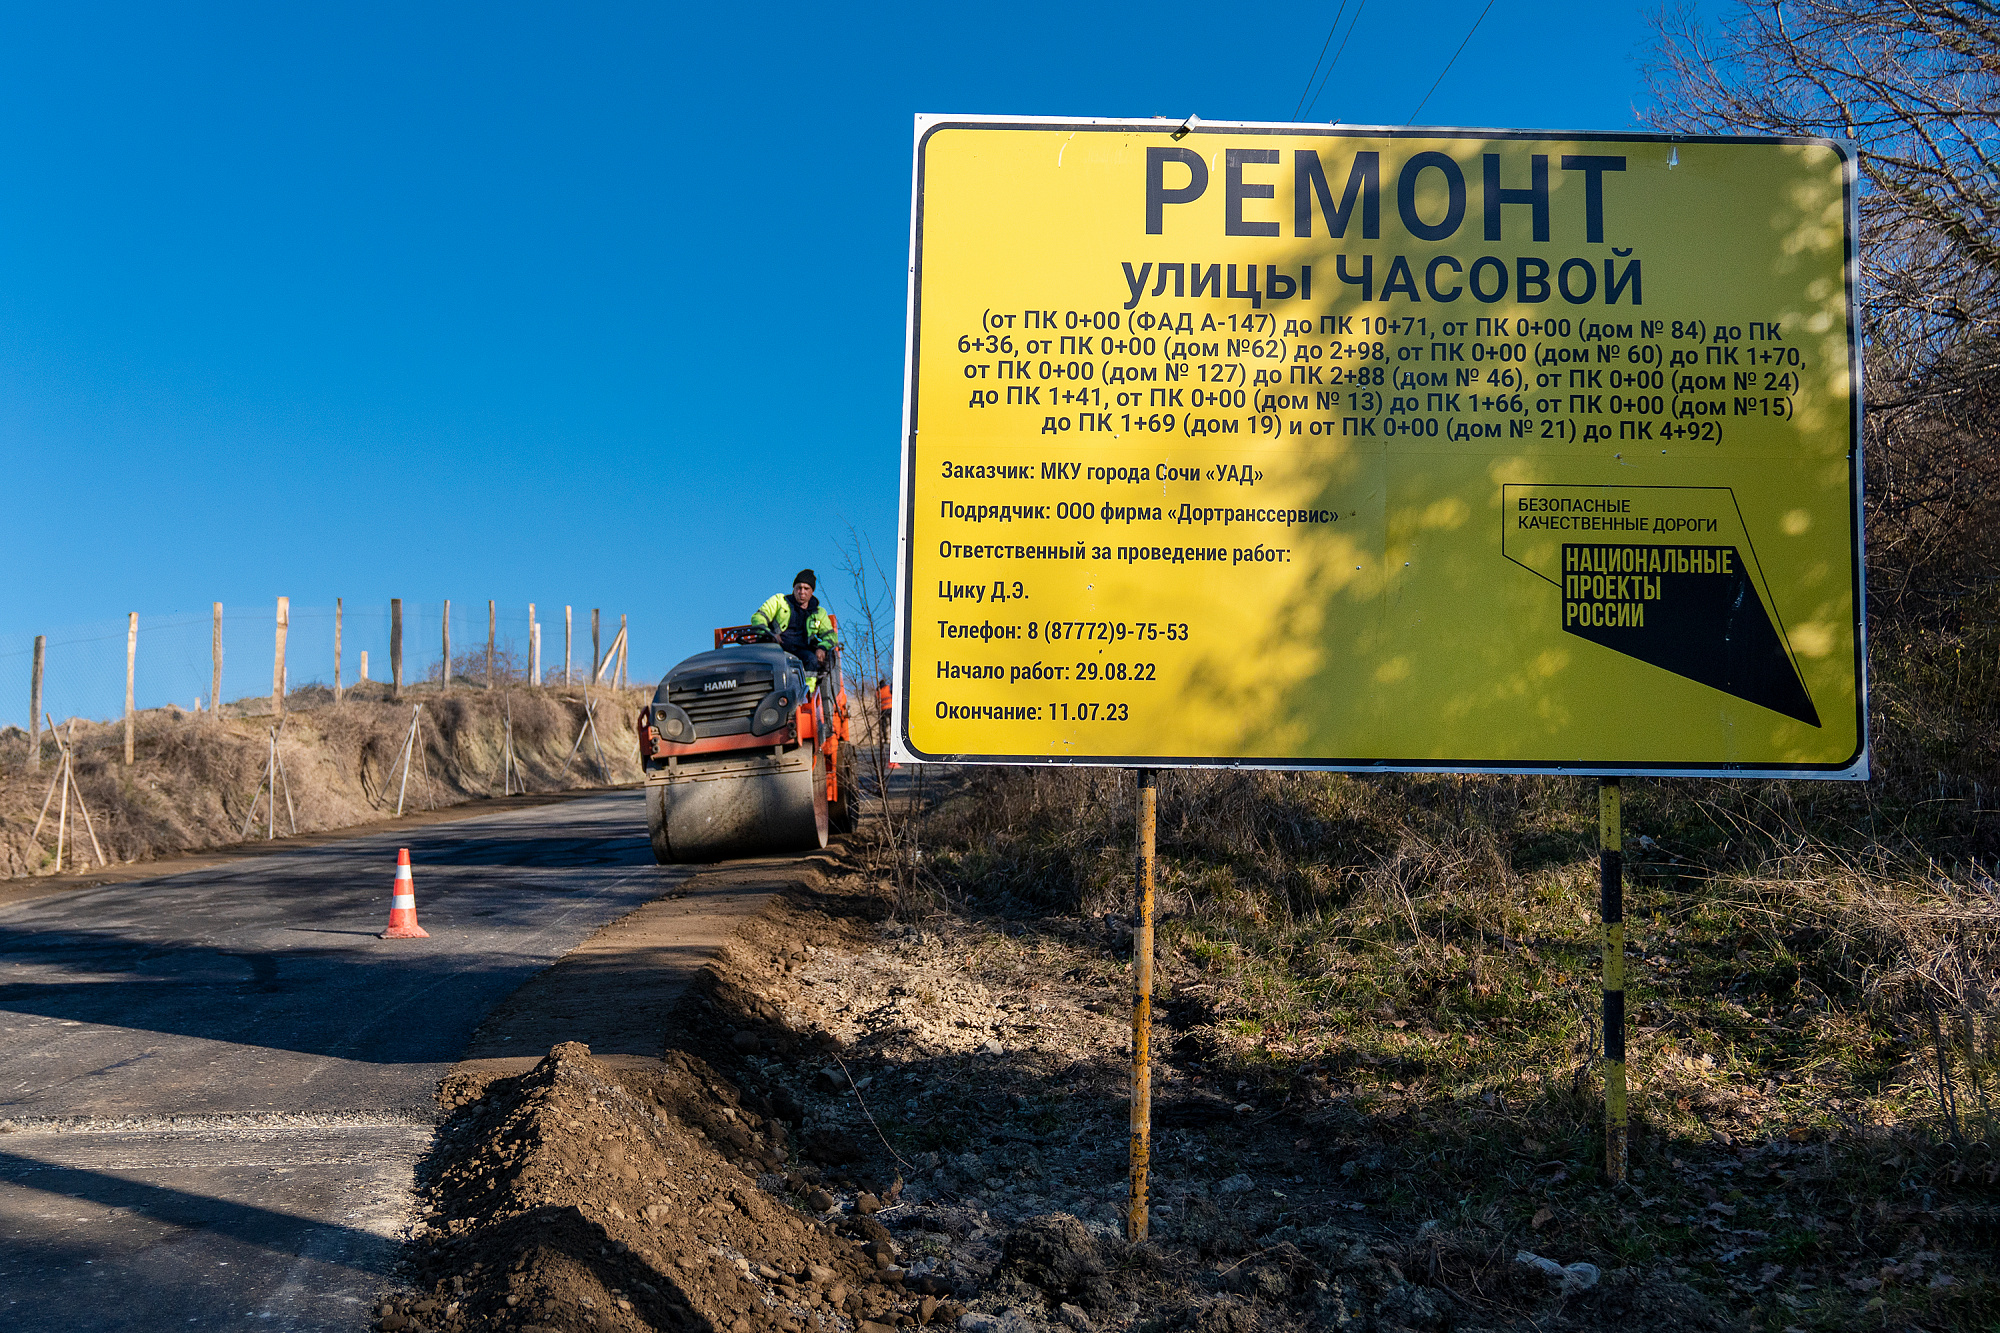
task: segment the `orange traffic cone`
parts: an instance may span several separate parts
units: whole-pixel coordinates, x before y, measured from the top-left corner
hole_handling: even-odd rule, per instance
[[[429,938],[428,933],[418,925],[409,853],[407,848],[400,848],[388,927],[379,937],[385,939],[416,938]]]

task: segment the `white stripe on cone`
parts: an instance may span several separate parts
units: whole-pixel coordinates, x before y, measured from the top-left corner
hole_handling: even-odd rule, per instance
[[[415,903],[413,894],[397,894],[392,896],[392,910],[414,910]]]

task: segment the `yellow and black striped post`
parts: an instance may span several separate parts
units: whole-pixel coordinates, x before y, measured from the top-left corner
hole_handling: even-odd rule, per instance
[[[1599,796],[1600,907],[1604,930],[1602,959],[1603,983],[1603,1078],[1606,1121],[1606,1171],[1611,1184],[1625,1181],[1627,1168],[1628,1124],[1625,1054],[1624,935],[1622,900],[1621,796],[1619,778],[1601,778]]]
[[[1133,938],[1133,1029],[1127,1229],[1128,1241],[1138,1244],[1148,1237],[1148,1175],[1150,1160],[1150,1055],[1156,819],[1156,771],[1141,768],[1137,770],[1138,804],[1137,850],[1135,871],[1137,908]]]

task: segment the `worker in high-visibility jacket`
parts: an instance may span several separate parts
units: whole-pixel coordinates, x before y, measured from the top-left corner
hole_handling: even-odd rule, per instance
[[[791,594],[774,594],[751,616],[751,625],[775,640],[789,653],[800,660],[808,671],[824,671],[837,647],[837,634],[829,616],[822,608],[816,596],[816,577],[812,569],[802,569],[796,574]]]
[[[893,689],[887,677],[878,680],[877,698],[879,727],[878,740],[886,759],[891,738],[893,705]],[[889,769],[899,768],[899,764],[891,760],[886,763]]]

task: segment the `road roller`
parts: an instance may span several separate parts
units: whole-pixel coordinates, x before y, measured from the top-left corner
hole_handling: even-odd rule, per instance
[[[817,849],[826,846],[830,834],[851,831],[856,819],[855,761],[848,740],[848,702],[838,652],[830,653],[828,668],[812,673],[754,626],[716,628],[714,649],[683,660],[668,673],[639,717],[638,736],[646,780],[651,843],[658,863],[666,864]]]

